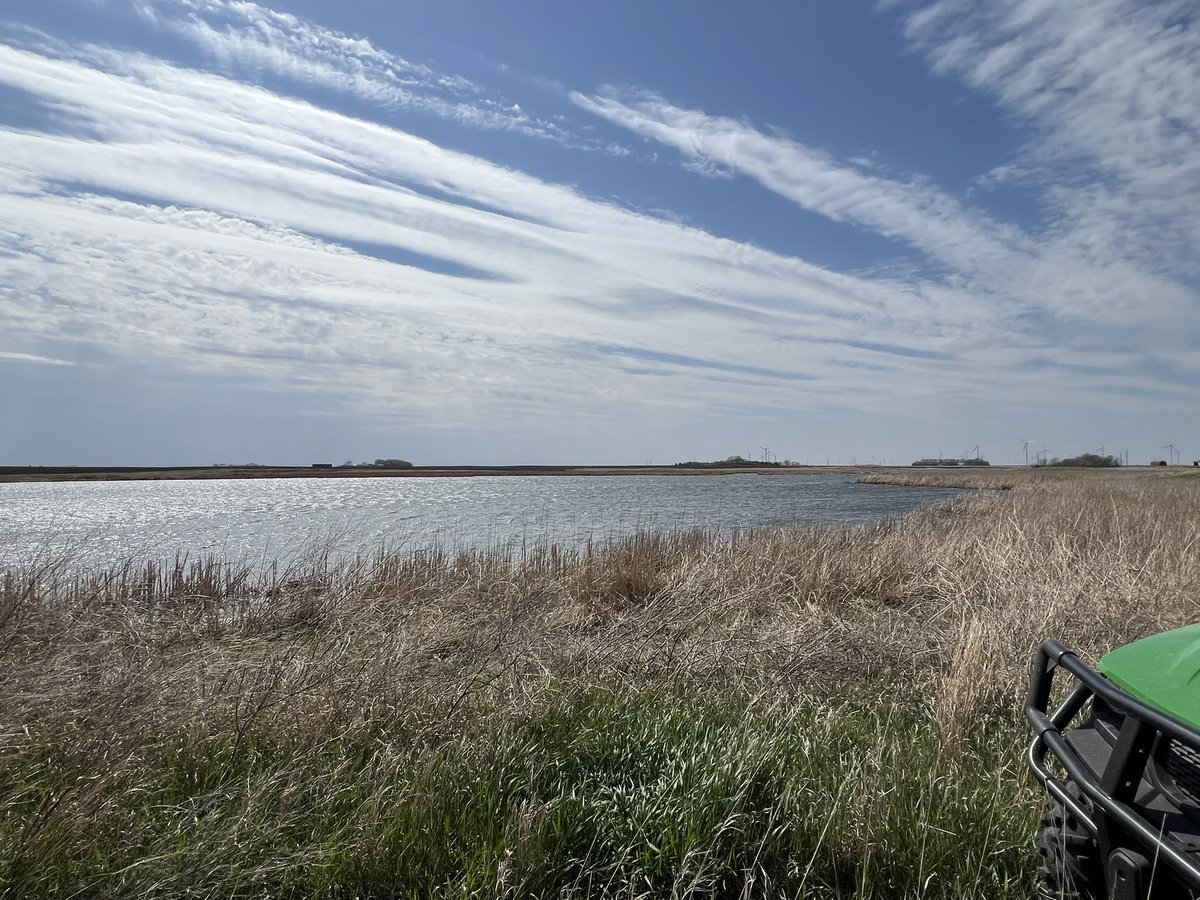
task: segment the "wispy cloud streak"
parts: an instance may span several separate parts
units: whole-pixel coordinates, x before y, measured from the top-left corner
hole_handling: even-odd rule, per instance
[[[689,158],[685,165],[706,174],[737,173],[751,178],[802,207],[839,222],[851,223],[912,244],[931,257],[962,272],[1032,249],[1030,242],[1020,231],[967,208],[931,184],[915,179],[904,182],[876,175],[785,136],[764,133],[744,121],[677,107],[657,94],[643,91],[623,93],[610,88],[596,95],[572,93],[572,100],[580,107],[636,133],[671,146]]]
[[[1070,237],[1093,257],[1136,254],[1143,266],[1200,275],[1195,249],[1200,242],[1200,154],[1200,21],[1195,4],[1186,0],[1144,3],[1127,0],[1063,0],[1051,4],[1035,0],[937,0],[907,14],[903,32],[939,75],[957,76],[973,88],[983,92],[1034,129],[1018,172],[1036,184],[1048,185],[1050,206],[1058,215],[1056,233]]]
[[[936,71],[963,75],[972,86],[992,92],[1009,108],[1037,124],[1024,154],[1006,170],[1045,186],[1046,223],[1036,229],[997,219],[921,177],[895,178],[742,120],[679,107],[653,92],[611,89],[571,96],[578,106],[633,132],[678,150],[687,169],[745,176],[808,211],[901,241],[922,252],[928,276],[965,290],[975,300],[1004,306],[1004,319],[1032,324],[1067,347],[1081,340],[1113,350],[1134,347],[1183,350],[1200,339],[1200,293],[1194,249],[1200,239],[1200,158],[1195,154],[1200,116],[1200,38],[1181,23],[1182,6],[1162,3],[1146,14],[1132,14],[1133,4],[1113,1],[1096,5],[1100,27],[1083,23],[1094,11],[1091,3],[1048,4],[1027,0],[993,3],[941,0],[908,16],[906,34],[927,52]],[[1001,172],[987,173],[1002,184]]]
[[[204,73],[173,68],[142,56],[95,50],[89,63],[0,46],[0,81],[54,106],[82,137],[11,129],[0,131],[6,257],[0,267],[16,301],[0,304],[8,333],[32,341],[73,335],[134,356],[154,352],[185,366],[227,365],[351,392],[369,405],[405,404],[453,418],[480,404],[492,414],[528,407],[535,384],[538,410],[568,402],[614,410],[625,404],[701,407],[723,388],[693,370],[674,387],[646,397],[637,381],[602,357],[576,359],[571,352],[583,334],[598,343],[629,346],[631,331],[664,360],[711,357],[714,329],[724,334],[718,365],[733,370],[800,371],[812,376],[811,396],[845,392],[845,386],[819,383],[831,351],[796,358],[794,348],[759,340],[762,323],[835,339],[857,333],[864,318],[922,334],[918,291],[899,298],[888,286],[841,276],[792,259],[602,203],[474,157],[446,151],[419,138]],[[489,280],[447,275],[354,251],[359,243],[393,248],[394,256],[437,257],[490,274]],[[973,326],[961,316],[925,338],[939,344],[947,333],[967,334]],[[403,391],[373,374],[404,371]]]
[[[556,118],[529,114],[518,104],[469,79],[412,62],[365,39],[336,31],[289,13],[280,12],[246,0],[133,0],[133,8],[145,22],[183,37],[204,51],[222,70],[245,78],[263,72],[304,85],[343,93],[383,107],[416,111],[473,128],[508,132],[551,141],[575,148],[618,154],[627,152],[618,145],[577,134]]]

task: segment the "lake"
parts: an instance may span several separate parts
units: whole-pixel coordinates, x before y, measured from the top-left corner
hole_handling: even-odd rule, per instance
[[[438,543],[458,548],[500,545],[513,553],[543,541],[575,546],[625,535],[640,529],[706,529],[726,534],[747,528],[796,525],[856,526],[903,516],[920,505],[943,500],[960,492],[948,489],[858,485],[848,475],[747,475],[695,476],[512,476],[65,482],[0,484],[0,570],[64,552],[81,565],[108,565],[125,560],[214,555],[246,562],[285,560],[324,546],[338,555],[371,550],[383,544],[416,548]]]

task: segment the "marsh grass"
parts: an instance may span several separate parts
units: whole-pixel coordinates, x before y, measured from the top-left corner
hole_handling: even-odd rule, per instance
[[[1015,734],[980,746],[978,754],[952,760],[940,751],[931,708],[868,699],[756,698],[740,694],[699,699],[656,691],[591,690],[548,698],[535,714],[476,716],[456,728],[408,714],[328,719],[297,734],[260,724],[241,748],[230,733],[167,733],[121,759],[119,770],[97,775],[94,757],[64,754],[61,739],[27,748],[9,761],[10,778],[38,783],[46,793],[12,791],[9,814],[22,813],[27,825],[6,854],[8,884],[28,894],[302,896],[736,896],[749,888],[760,894],[980,897],[1023,896],[1031,811],[1016,771]]]
[[[1093,657],[1132,638],[1196,620],[1200,591],[1200,480],[1090,473],[1084,478],[1023,477],[1006,492],[969,493],[891,524],[856,530],[765,530],[726,539],[703,533],[648,533],[579,551],[537,546],[516,559],[503,552],[391,551],[339,562],[319,555],[285,569],[182,559],[172,566],[126,564],[79,575],[62,559],[0,568],[0,891],[7,896],[486,897],[597,896],[1028,897],[1035,865],[1030,843],[1040,801],[1022,774],[1019,705],[1031,649],[1047,634],[1059,636]]]

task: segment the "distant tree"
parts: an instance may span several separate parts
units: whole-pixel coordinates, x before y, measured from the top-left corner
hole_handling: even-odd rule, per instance
[[[381,458],[374,461],[374,466],[381,468],[406,469],[414,467],[412,463],[406,460],[400,459],[385,459]]]
[[[1093,453],[1085,453],[1076,457],[1061,459],[1057,458],[1051,459],[1050,466],[1100,468],[1117,467],[1121,466],[1120,457],[1115,455],[1101,455]]]
[[[697,461],[677,462],[672,465],[677,467],[719,469],[726,468],[761,468],[765,467],[776,468],[783,464],[778,461],[771,462],[748,460],[740,456],[732,456],[720,461]]]

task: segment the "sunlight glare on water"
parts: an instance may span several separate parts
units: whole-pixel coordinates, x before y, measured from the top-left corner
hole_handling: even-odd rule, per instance
[[[95,566],[133,559],[216,556],[239,561],[286,561],[319,548],[342,554],[370,551],[382,545],[418,548],[438,544],[455,548],[502,547],[513,553],[542,542],[578,546],[625,535],[641,529],[705,529],[726,534],[744,528],[791,525],[859,525],[900,517],[920,505],[954,496],[955,490],[854,484],[853,475],[769,475],[707,476],[531,476],[327,478],[24,483],[0,484],[0,567],[58,554]]]

